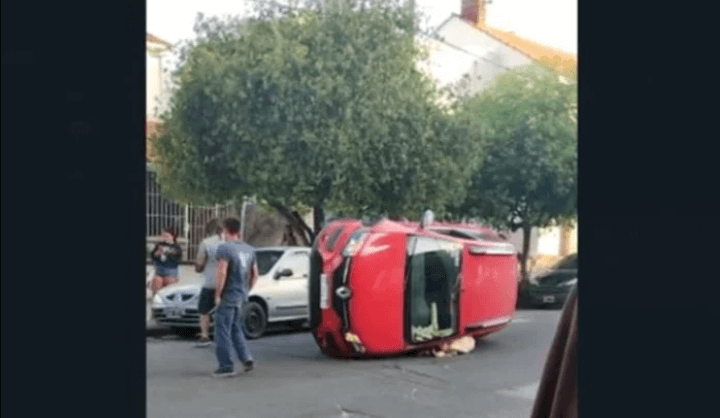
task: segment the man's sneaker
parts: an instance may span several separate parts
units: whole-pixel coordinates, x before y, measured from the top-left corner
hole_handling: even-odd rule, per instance
[[[249,360],[249,361],[243,363],[244,365],[244,370],[246,373],[254,369],[254,362],[253,360]]]
[[[217,369],[213,374],[213,376],[218,377],[231,377],[236,375],[237,373],[232,369]]]
[[[211,343],[211,342],[209,338],[201,338],[197,344],[196,343],[196,347],[206,347],[210,345]]]

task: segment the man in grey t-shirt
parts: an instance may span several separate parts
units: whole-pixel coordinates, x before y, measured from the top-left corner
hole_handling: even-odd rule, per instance
[[[204,272],[205,282],[199,297],[198,309],[200,314],[200,321],[201,335],[200,340],[197,345],[199,347],[205,347],[210,345],[209,335],[210,321],[210,312],[214,307],[215,286],[217,267],[218,263],[216,257],[218,247],[222,241],[221,237],[222,233],[222,227],[217,219],[213,219],[207,224],[206,231],[207,238],[201,242],[196,259],[196,265],[195,270],[199,273]]]
[[[254,248],[239,239],[240,221],[234,218],[228,218],[223,223],[223,231],[224,241],[217,249],[218,268],[216,277],[215,300],[218,307],[215,317],[215,335],[216,351],[219,367],[214,373],[215,376],[231,376],[235,375],[231,353],[233,348],[243,365],[246,372],[252,370],[254,363],[251,352],[247,346],[242,326],[242,306],[246,299],[248,293],[253,287],[258,276],[255,253]]]

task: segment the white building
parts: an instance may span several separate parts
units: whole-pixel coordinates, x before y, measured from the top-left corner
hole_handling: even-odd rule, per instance
[[[458,83],[467,75],[466,93],[473,94],[487,87],[503,71],[530,64],[534,62],[550,66],[562,74],[576,66],[577,59],[575,55],[528,40],[512,33],[488,26],[485,22],[486,0],[461,0],[462,11],[460,15],[453,14],[438,27],[430,38],[426,37],[418,40],[428,49],[428,59],[420,63],[420,68],[437,81],[439,86],[445,87]]]
[[[433,37],[418,39],[428,50],[428,58],[419,63],[419,68],[434,79],[441,88],[456,86],[455,92],[471,95],[483,90],[500,74],[507,70],[533,63],[545,65],[554,69],[560,74],[572,74],[576,67],[577,59],[575,55],[546,46],[518,36],[513,33],[490,27],[485,23],[486,11],[486,0],[462,0],[460,15],[453,14],[435,30]],[[552,227],[540,229],[534,228],[531,234],[530,253],[532,257],[552,260],[577,251],[577,228],[561,227]],[[510,240],[518,250],[522,250],[522,231],[510,234]]]
[[[146,100],[147,107],[145,115],[149,118],[155,118],[166,108],[168,99],[169,89],[170,71],[167,67],[167,58],[170,57],[172,46],[171,44],[149,33],[146,36],[146,73],[147,77]]]
[[[146,136],[149,137],[157,133],[159,128],[159,121],[158,116],[167,109],[170,97],[170,71],[168,63],[168,59],[172,53],[172,45],[156,36],[148,33],[146,35]],[[147,155],[151,153],[150,145],[147,141]]]

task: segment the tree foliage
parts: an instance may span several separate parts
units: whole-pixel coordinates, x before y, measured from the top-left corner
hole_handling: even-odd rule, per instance
[[[468,125],[477,139],[487,151],[479,170],[474,175],[466,200],[452,210],[457,215],[478,217],[499,228],[515,230],[522,228],[524,232],[522,259],[524,276],[531,227],[544,227],[560,222],[571,222],[576,218],[577,176],[577,84],[572,80],[562,79],[553,71],[537,64],[506,71],[502,74],[485,90],[460,104],[457,117]]]
[[[341,0],[331,8],[309,7],[293,10],[266,3],[253,19],[197,19],[196,37],[183,48],[182,63],[173,76],[179,85],[172,94],[169,111],[161,117],[166,127],[164,134],[152,139],[160,170],[160,181],[166,193],[180,200],[196,203],[217,203],[253,195],[279,205],[303,204],[327,209],[341,215],[416,215],[429,206],[441,213],[448,204],[458,204],[465,196],[480,148],[467,133],[467,128],[437,106],[438,91],[432,81],[416,69],[416,60],[423,56],[415,41],[414,17],[400,1],[356,2]]]
[[[570,155],[568,161],[557,161],[553,155],[551,142],[548,137],[536,132],[527,124],[522,124],[505,143],[498,143],[491,147],[481,169],[473,178],[472,186],[461,210],[464,214],[480,218],[502,229],[517,230],[525,224],[534,227],[545,227],[557,222],[572,221],[576,213],[576,179],[577,161],[576,154]]]

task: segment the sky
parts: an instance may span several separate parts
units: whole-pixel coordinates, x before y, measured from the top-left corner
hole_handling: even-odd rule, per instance
[[[487,24],[498,29],[515,32],[519,36],[571,53],[577,53],[577,0],[494,0],[487,7]],[[249,8],[254,0],[147,0],[147,31],[173,44],[194,37],[193,26],[197,13],[201,12],[207,16],[237,15],[242,16]],[[461,0],[416,0],[416,6],[430,17],[428,24],[432,27],[438,26],[453,13],[460,14]]]

